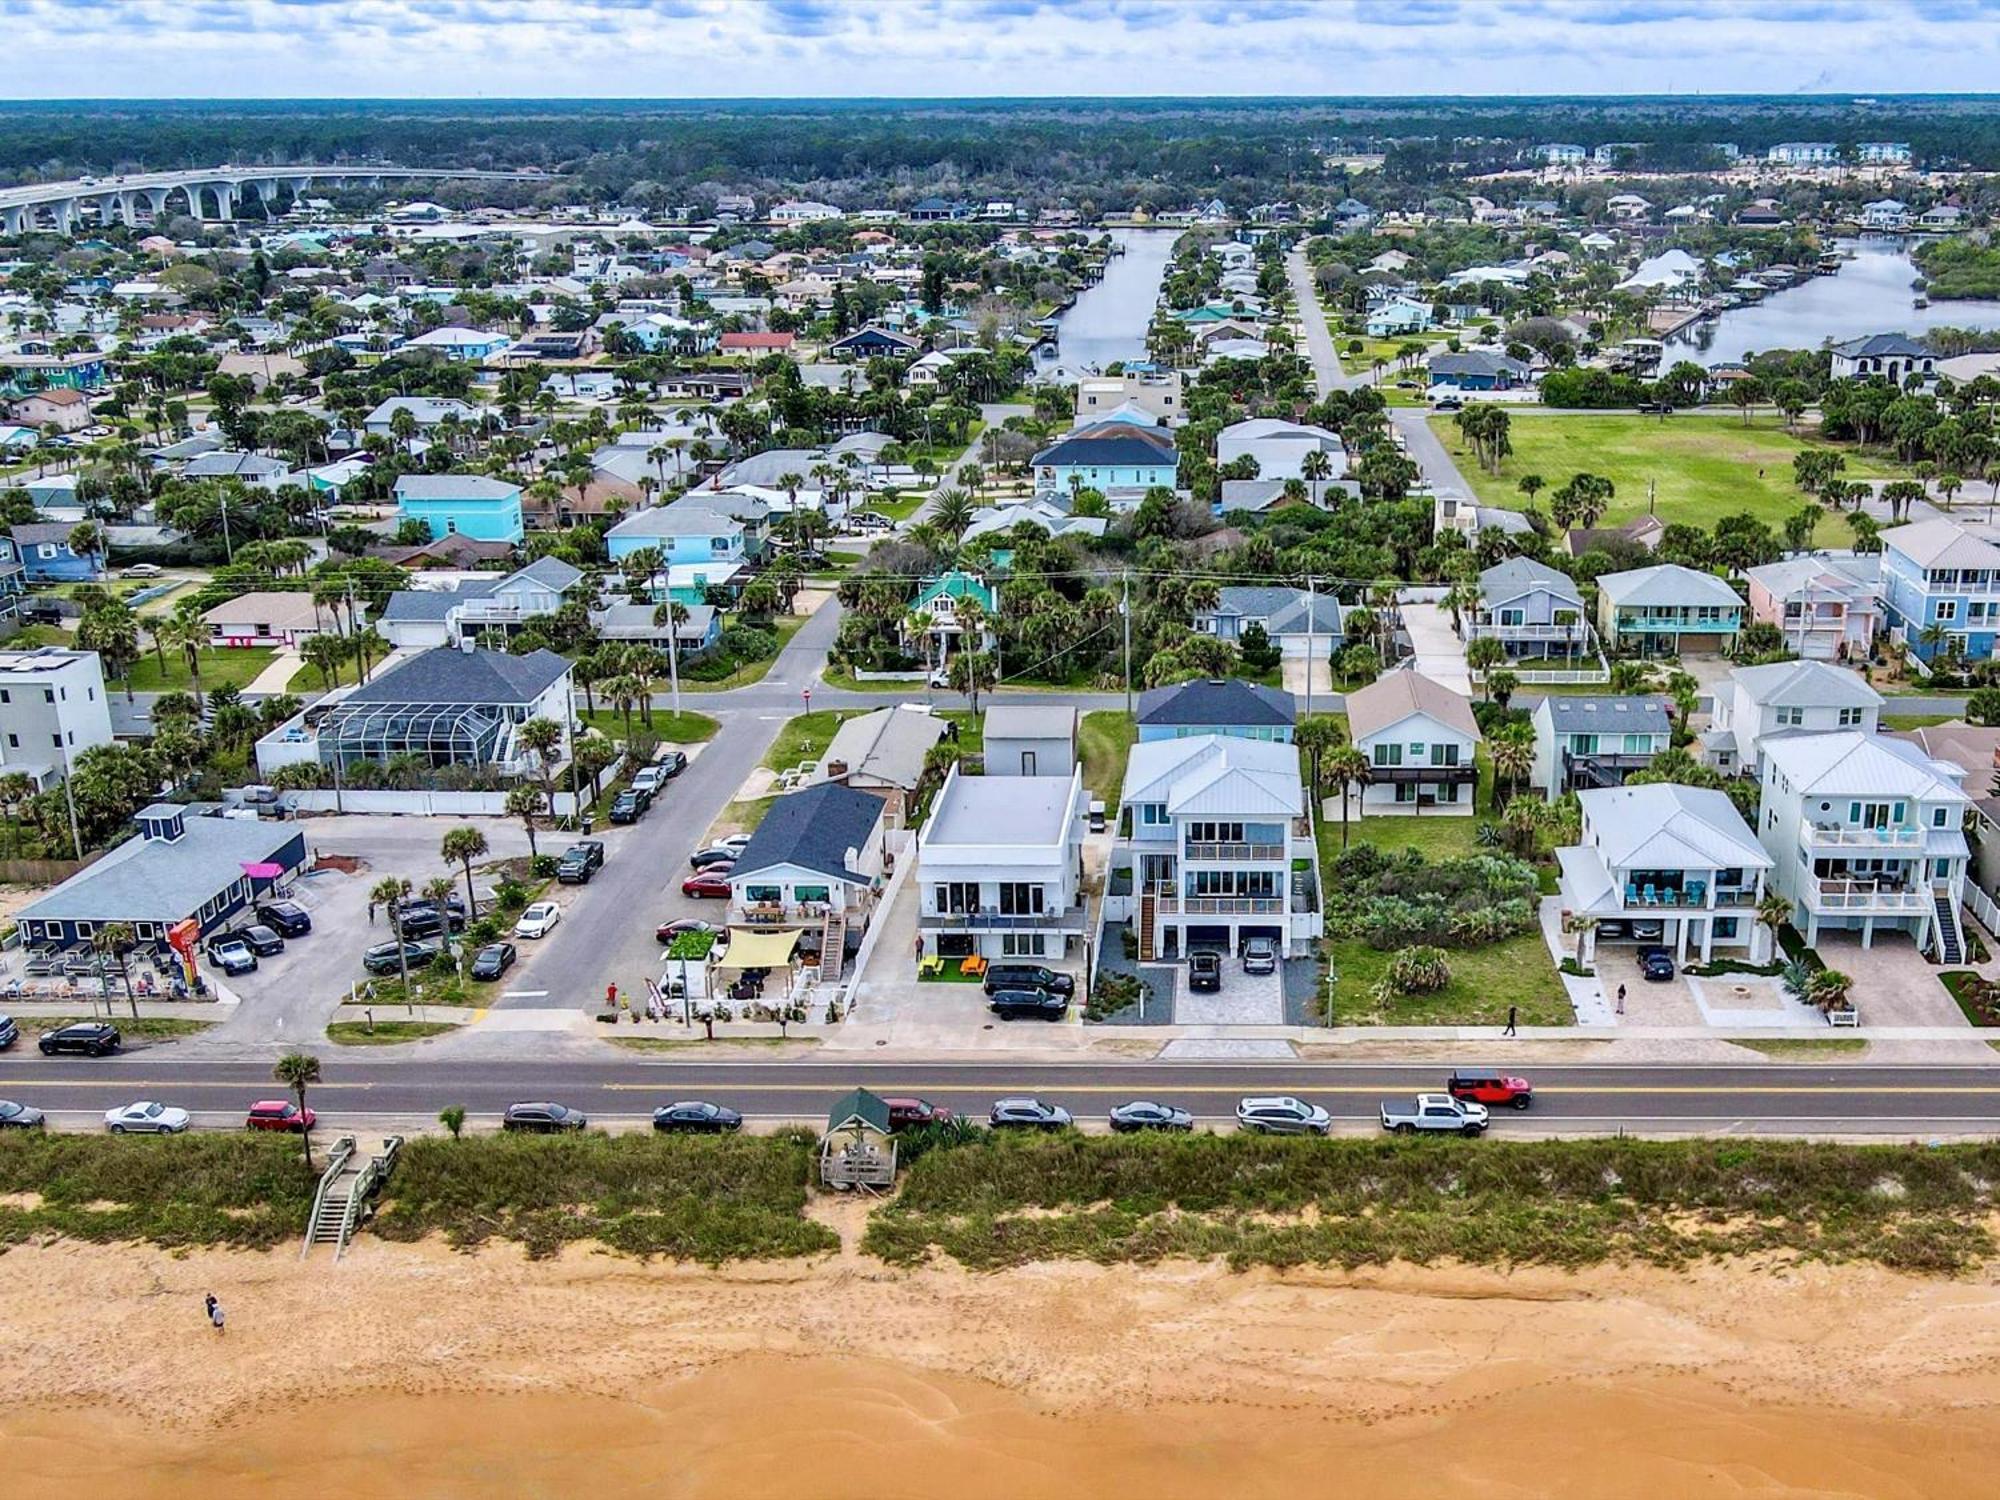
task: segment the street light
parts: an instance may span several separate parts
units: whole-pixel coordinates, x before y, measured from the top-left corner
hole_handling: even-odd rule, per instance
[[[1325,1024],[1330,1028],[1335,1024],[1335,992],[1341,976],[1338,970],[1330,966],[1325,975],[1326,995],[1324,1010]]]

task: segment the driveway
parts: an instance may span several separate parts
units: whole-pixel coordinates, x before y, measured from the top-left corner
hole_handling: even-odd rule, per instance
[[[1468,696],[1473,692],[1465,655],[1465,646],[1453,629],[1449,611],[1436,604],[1407,604],[1402,607],[1403,620],[1415,653],[1412,667],[1423,675]]]
[[[1254,976],[1245,973],[1238,959],[1224,957],[1221,989],[1214,992],[1194,992],[1188,988],[1188,971],[1185,963],[1174,967],[1174,1024],[1179,1025],[1285,1025],[1286,1019],[1282,974]]]
[[[1473,500],[1474,493],[1443,444],[1428,425],[1426,410],[1411,408],[1391,408],[1389,415],[1394,426],[1405,438],[1408,456],[1418,467],[1424,479],[1436,495],[1464,500]]]

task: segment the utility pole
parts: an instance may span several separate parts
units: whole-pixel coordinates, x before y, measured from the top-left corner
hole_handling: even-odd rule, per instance
[[[227,492],[219,494],[218,500],[227,561],[233,564],[233,547],[230,537],[227,513]]]
[[[672,709],[677,716],[681,710],[681,701],[677,661],[678,624],[675,615],[676,606],[673,602],[669,588],[668,606],[669,652],[670,680]]]
[[[1131,639],[1129,593],[1129,568],[1121,573],[1122,593],[1120,609],[1123,625],[1123,648],[1126,713],[1131,716],[1133,709],[1131,671]]]
[[[1308,601],[1305,700],[1304,714],[1309,718],[1312,713],[1312,693],[1316,659],[1314,641],[1316,609],[1316,579],[1310,574],[1307,581]]]

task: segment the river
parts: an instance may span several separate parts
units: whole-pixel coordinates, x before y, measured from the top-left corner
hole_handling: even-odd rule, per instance
[[[1145,335],[1154,315],[1166,268],[1180,230],[1112,230],[1111,236],[1126,252],[1111,258],[1101,281],[1079,293],[1075,304],[1060,318],[1057,362],[1073,370],[1089,368],[1101,371],[1110,362],[1142,359],[1146,356]]]
[[[1838,342],[1879,332],[1902,332],[1915,335],[1936,327],[2000,328],[2000,301],[1935,300],[1925,309],[1913,308],[1913,280],[1920,274],[1910,255],[1910,242],[1895,236],[1836,241],[1833,248],[1853,254],[1835,275],[1813,277],[1791,289],[1770,294],[1757,304],[1729,310],[1713,322],[1696,325],[1672,343],[1669,359],[1688,356],[1705,367],[1742,360],[1747,354],[1782,349],[1815,349],[1828,341]]]

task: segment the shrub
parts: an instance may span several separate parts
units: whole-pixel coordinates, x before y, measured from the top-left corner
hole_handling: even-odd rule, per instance
[[[1151,987],[1137,975],[1114,971],[1103,971],[1092,986],[1085,1012],[1087,1020],[1101,1020],[1139,1003],[1142,996],[1150,997]]]
[[[726,628],[720,635],[720,648],[722,653],[740,662],[761,661],[775,656],[779,648],[778,636],[772,631],[739,625]]]
[[[495,901],[502,910],[517,913],[528,905],[533,891],[530,887],[512,878],[502,879],[495,889]],[[554,856],[538,855],[533,863],[537,867],[543,858],[550,860],[553,867]],[[533,872],[540,876],[541,871],[537,868]]]
[[[559,860],[554,854],[537,854],[531,861],[531,873],[537,878],[546,879],[555,877]]]
[[[1388,981],[1395,991],[1404,995],[1436,993],[1450,983],[1451,973],[1445,953],[1439,948],[1428,946],[1415,946],[1401,950],[1391,959],[1387,972]]]

